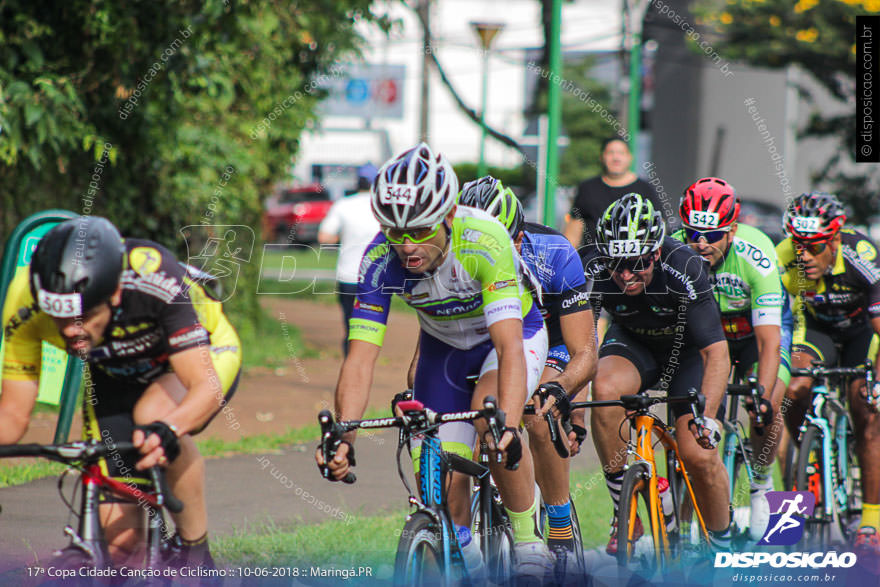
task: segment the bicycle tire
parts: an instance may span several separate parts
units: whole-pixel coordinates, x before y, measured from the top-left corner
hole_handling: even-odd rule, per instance
[[[578,568],[585,573],[586,569],[585,557],[583,543],[580,526],[576,509],[573,501],[570,496],[571,512],[571,520],[574,545]]]
[[[841,487],[834,489],[845,491],[845,504],[841,505],[837,499],[834,500],[835,514],[843,539],[848,542],[854,538],[861,518],[862,504],[860,470],[855,452],[855,434],[849,417],[843,416],[838,419],[835,427],[845,426],[846,449],[842,455],[838,449],[837,458],[837,478],[839,484],[844,475],[846,480]]]
[[[830,540],[830,525],[824,518],[824,506],[826,498],[824,494],[824,485],[825,457],[822,448],[822,434],[820,428],[810,424],[806,429],[801,438],[798,454],[795,478],[795,489],[799,491],[808,491],[814,495],[815,503],[813,514],[806,521],[804,535],[815,547],[824,548]]]
[[[443,559],[442,532],[434,518],[425,512],[420,511],[414,513],[406,523],[402,531],[396,552],[393,585],[402,587],[413,585],[443,585],[447,580]]]
[[[796,451],[796,439],[791,438],[789,434],[789,440],[786,447],[786,451],[784,457],[785,466],[784,467],[784,473],[782,477],[784,491],[792,491],[795,485],[795,470],[797,462]]]
[[[506,585],[514,578],[514,541],[512,528],[505,510],[493,499],[490,523],[487,528],[487,547],[484,562],[486,566],[489,580],[497,585]]]
[[[653,536],[650,514],[650,503],[648,497],[648,485],[650,477],[650,470],[647,463],[639,462],[629,466],[624,475],[622,483],[618,510],[617,543],[617,556],[618,562],[621,566],[632,567],[638,564],[648,575],[652,575],[656,569],[655,544],[647,555],[638,552],[634,538],[636,519],[637,515],[642,521],[645,536]],[[638,516],[640,499],[642,500],[644,516]]]

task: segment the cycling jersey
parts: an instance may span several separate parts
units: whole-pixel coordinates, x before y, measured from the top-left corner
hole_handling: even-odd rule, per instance
[[[695,346],[700,349],[725,339],[718,308],[708,278],[706,265],[702,258],[680,242],[666,236],[662,244],[660,259],[654,266],[652,279],[642,294],[634,296],[625,295],[614,281],[596,247],[590,246],[585,259],[585,274],[591,282],[590,297],[595,307],[601,305],[610,315],[613,322],[654,349],[670,349],[675,343]]]
[[[241,361],[241,346],[237,334],[223,313],[222,304],[211,297],[199,282],[195,281],[169,250],[154,242],[140,239],[125,239],[126,267],[121,276],[122,296],[120,305],[112,307],[111,316],[102,338],[85,359],[91,368],[84,373],[85,400],[83,433],[86,438],[108,442],[130,441],[134,429],[133,408],[148,386],[159,377],[170,370],[170,355],[202,346],[216,373],[224,396],[216,398],[219,406],[212,419],[232,396],[238,383]],[[28,267],[21,267],[9,287],[3,310],[4,333],[6,346],[3,364],[3,378],[14,381],[37,381],[40,375],[42,340],[64,349],[65,344],[52,318],[41,310],[31,293]],[[100,462],[104,474],[137,482],[143,481],[132,476],[137,455],[130,453]]]
[[[547,325],[550,346],[555,347],[564,344],[560,324],[560,316],[591,309],[581,260],[576,251],[562,234],[548,227],[538,224],[527,222],[524,226],[520,255],[530,274],[535,277],[540,287],[538,299],[539,310]]]
[[[111,377],[141,383],[148,383],[167,371],[171,354],[199,346],[206,346],[219,358],[213,363],[224,387],[229,387],[238,372],[241,360],[241,349],[237,334],[223,314],[221,303],[209,297],[202,286],[191,278],[169,250],[154,242],[140,239],[125,239],[127,266],[121,275],[122,303],[114,307],[102,341],[90,351],[87,362]],[[6,348],[3,363],[3,379],[31,381],[38,380],[41,367],[42,340],[63,349],[65,344],[50,316],[42,311],[30,292],[28,267],[21,267],[9,287],[3,311],[4,331]]]
[[[438,340],[458,349],[470,349],[489,339],[489,325],[504,319],[514,318],[523,320],[523,337],[527,339],[543,328],[543,322],[527,288],[523,286],[523,276],[514,247],[504,227],[484,211],[459,205],[451,226],[446,257],[438,268],[424,274],[412,273],[406,270],[384,235],[380,232],[367,248],[360,266],[358,291],[349,325],[349,339],[365,341],[382,346],[392,294],[400,295],[406,303],[417,310],[422,330]]]
[[[709,281],[713,288],[715,297],[718,302],[727,339],[731,341],[754,337],[754,326],[767,325],[780,326],[783,304],[782,287],[777,269],[776,252],[773,243],[762,231],[739,223],[732,243],[718,266],[709,270]],[[672,237],[685,243],[684,230],[678,230]]]
[[[814,329],[847,339],[849,333],[863,330],[868,320],[880,316],[880,262],[875,244],[866,235],[851,229],[841,229],[841,240],[834,262],[823,276],[817,280],[807,279],[799,265],[795,249],[790,238],[783,240],[777,247],[777,254],[783,270],[783,285],[794,298],[796,315],[799,317],[795,337],[796,343],[806,328]]]

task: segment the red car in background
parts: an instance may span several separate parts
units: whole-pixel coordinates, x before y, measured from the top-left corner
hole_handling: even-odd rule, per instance
[[[318,227],[332,205],[329,194],[319,183],[305,185],[280,187],[276,189],[275,193],[266,200],[263,218],[263,236],[266,241],[281,243],[311,243],[317,240]]]

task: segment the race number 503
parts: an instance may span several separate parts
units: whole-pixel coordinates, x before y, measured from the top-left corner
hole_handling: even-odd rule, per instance
[[[630,257],[639,255],[640,251],[639,241],[629,239],[627,240],[613,240],[610,242],[609,251],[610,256],[615,257]]]
[[[82,315],[81,295],[77,293],[69,294],[57,294],[40,289],[38,292],[38,302],[41,310],[53,317],[64,318],[69,318]]]

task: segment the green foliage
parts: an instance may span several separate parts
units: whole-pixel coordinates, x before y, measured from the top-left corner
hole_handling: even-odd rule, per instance
[[[796,64],[808,73],[835,98],[846,104],[850,114],[828,116],[816,110],[805,128],[801,129],[801,137],[835,137],[840,147],[823,168],[812,179],[837,192],[853,206],[857,217],[866,218],[875,214],[880,202],[876,194],[880,179],[876,166],[859,166],[859,174],[852,174],[856,139],[855,111],[852,107],[856,53],[856,15],[880,13],[880,3],[876,0],[800,0],[794,3],[787,0],[699,0],[695,7],[698,23],[705,26],[713,44],[725,58],[741,60],[753,65],[777,69]],[[802,95],[810,100],[810,93],[801,87]]]
[[[488,166],[488,174],[501,181],[503,185],[511,187],[520,186],[534,186],[534,177],[526,172],[528,168],[523,166],[511,168],[507,168]],[[478,164],[470,162],[464,162],[453,165],[454,170],[459,180],[461,188],[466,183],[473,180],[478,179],[477,170]]]
[[[9,0],[0,6],[0,173],[3,211],[0,232],[7,234],[24,216],[51,206],[107,216],[119,226],[123,234],[155,239],[186,255],[180,229],[188,225],[225,224],[248,225],[259,235],[260,198],[285,174],[302,130],[315,120],[314,108],[321,96],[314,83],[339,61],[355,57],[359,40],[353,25],[363,18],[388,26],[385,18],[371,15],[369,0],[322,1],[320,10],[312,2],[187,0],[124,3],[83,0],[61,3],[38,0]],[[258,257],[243,266],[232,307],[247,320],[260,321],[255,288]],[[220,184],[226,169],[234,169],[225,185]]]
[[[562,80],[558,81],[562,95],[562,121],[563,133],[569,137],[569,144],[560,159],[557,186],[573,186],[588,178],[601,172],[599,161],[602,141],[606,138],[618,134],[613,122],[615,121],[611,104],[610,90],[591,76],[591,70],[595,63],[593,56],[586,56],[575,61],[568,61],[563,64]],[[537,111],[541,112],[546,111],[546,96],[541,96],[537,101]],[[533,177],[536,173],[534,167],[527,167],[529,174]]]

